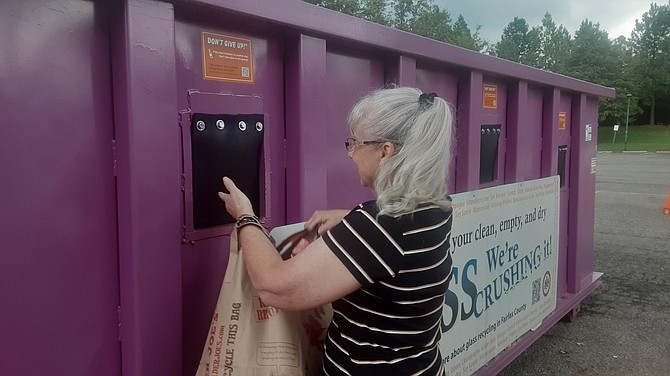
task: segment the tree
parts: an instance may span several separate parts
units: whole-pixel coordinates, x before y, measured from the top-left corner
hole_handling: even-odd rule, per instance
[[[390,25],[390,19],[387,13],[386,6],[386,0],[360,0],[360,12],[359,16],[363,19],[380,24],[385,25]]]
[[[452,27],[452,33],[449,42],[455,45],[475,51],[481,51],[487,46],[487,42],[480,38],[479,33],[481,26],[477,26],[473,34],[463,16],[460,14],[457,20]]]
[[[616,89],[616,98],[603,100],[600,105],[599,112],[600,124],[608,126],[616,124],[623,124],[626,119],[629,115],[630,123],[634,123],[641,110],[638,104],[638,97],[633,94],[630,98],[626,95],[639,92],[638,85],[640,79],[635,70],[630,43],[625,37],[621,36],[616,39],[611,41],[611,45],[613,57],[616,72],[611,85]],[[628,105],[630,102],[630,110]]]
[[[538,68],[558,73],[565,73],[565,63],[570,53],[571,43],[571,37],[569,32],[563,25],[557,26],[550,13],[546,12],[542,20],[542,24],[536,29],[539,36],[540,44],[540,57],[538,61]]]
[[[433,0],[391,0],[391,7],[393,10],[393,17],[392,26],[398,29],[410,32],[441,41],[446,41],[451,32],[451,20],[448,12],[433,3]]]
[[[361,18],[369,21],[392,27],[440,41],[450,43],[476,51],[480,51],[488,46],[487,42],[480,38],[479,34],[480,26],[476,28],[474,34],[470,29],[462,16],[453,24],[449,13],[435,4],[433,0],[303,0],[307,2]]]
[[[337,11],[346,14],[350,15],[357,16],[360,10],[359,0],[303,0],[303,1]]]
[[[659,5],[652,3],[649,11],[644,13],[641,20],[636,20],[636,25],[631,37],[631,43],[638,73],[641,79],[639,95],[641,100],[650,107],[650,124],[656,124],[656,106],[658,97],[667,97],[670,92],[670,3],[666,5]]]
[[[398,29],[406,31],[410,31],[412,21],[416,7],[413,0],[391,0],[392,16],[393,21],[392,26]]]
[[[449,42],[452,34],[451,19],[449,13],[438,6],[427,0],[417,0],[417,6],[413,10],[407,31],[433,39],[445,42]]]
[[[617,60],[619,64],[619,72],[616,77],[614,86],[617,92],[617,96],[613,101],[618,102],[618,112],[612,114],[622,122],[624,118],[624,110],[626,111],[626,115],[630,115],[630,122],[634,123],[643,110],[639,106],[639,95],[635,95],[640,91],[640,86],[641,78],[636,70],[635,62],[633,56],[631,44],[629,40],[622,36],[612,41],[613,52],[618,56]],[[610,108],[606,108],[601,112],[603,118],[607,118],[607,110]],[[631,93],[630,101],[626,96]],[[628,102],[630,102],[630,109],[628,109]],[[624,101],[627,107],[624,109]]]
[[[505,27],[500,42],[496,43],[495,53],[498,57],[528,65],[534,66],[538,66],[540,52],[539,51],[540,46],[539,31],[535,28],[529,31],[529,26],[524,18],[514,17],[514,19]]]
[[[627,104],[626,92],[622,79],[623,70],[621,62],[623,52],[617,53],[606,31],[600,29],[600,25],[586,19],[581,24],[575,35],[571,52],[566,62],[566,71],[570,76],[590,82],[617,89],[618,95],[617,100],[610,100],[601,102],[599,114],[600,123],[609,125],[620,122],[626,118],[624,109]]]
[[[581,23],[580,27],[575,34],[572,50],[567,60],[568,73],[572,76],[583,80],[609,86],[613,83],[617,70],[617,65],[616,56],[613,52],[612,45],[607,32],[601,29],[599,24],[586,19]]]

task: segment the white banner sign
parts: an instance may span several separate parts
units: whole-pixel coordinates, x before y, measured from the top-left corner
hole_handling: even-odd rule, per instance
[[[559,178],[555,176],[547,178],[500,186],[453,195],[453,224],[450,242],[453,254],[454,272],[445,302],[441,346],[441,351],[447,365],[447,375],[470,375],[488,362],[526,332],[537,327],[556,306],[556,294],[559,212]]]

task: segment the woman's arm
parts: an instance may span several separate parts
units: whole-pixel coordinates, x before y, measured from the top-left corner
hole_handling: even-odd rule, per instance
[[[360,284],[344,265],[330,250],[321,238],[315,241],[293,258],[283,261],[270,241],[258,226],[248,225],[239,229],[239,239],[247,269],[252,282],[264,303],[279,309],[292,310],[301,310],[318,306],[338,299],[360,288]],[[253,209],[248,199],[234,184],[229,178],[224,178],[224,184],[230,193],[219,192],[219,196],[225,202],[227,211],[235,218],[248,214],[253,214]]]

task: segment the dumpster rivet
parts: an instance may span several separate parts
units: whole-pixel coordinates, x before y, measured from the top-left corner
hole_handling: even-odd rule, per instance
[[[217,120],[216,125],[216,126],[219,130],[223,130],[225,127],[225,122],[222,120]]]
[[[485,134],[485,129],[482,129],[481,132],[483,134]]]
[[[263,130],[263,123],[259,122],[256,122],[255,126],[257,131],[259,131],[259,132]]]
[[[201,120],[200,120],[196,122],[196,129],[199,131],[203,131],[205,128],[205,122]]]
[[[240,121],[238,124],[238,128],[242,131],[245,131],[246,129],[246,123],[244,121]]]
[[[487,128],[486,131],[487,133],[491,133],[491,129],[489,128]]]

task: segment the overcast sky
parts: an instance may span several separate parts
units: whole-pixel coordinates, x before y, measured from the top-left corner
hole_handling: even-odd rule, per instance
[[[499,41],[504,28],[516,16],[524,18],[530,27],[540,25],[545,12],[550,12],[555,23],[566,27],[573,37],[579,26],[584,19],[600,24],[601,29],[608,32],[610,39],[614,39],[621,35],[629,38],[634,27],[636,19],[641,19],[642,14],[649,10],[651,3],[663,4],[667,0],[658,0],[654,1],[646,0],[435,0],[436,4],[450,13],[454,22],[459,14],[463,15],[471,30],[475,29],[476,25],[481,25],[480,36],[492,42]]]

